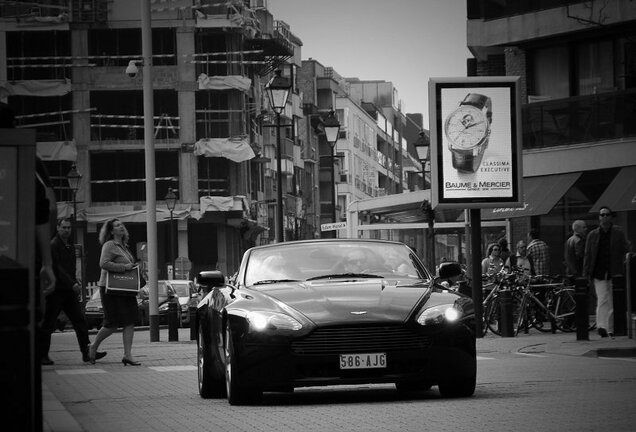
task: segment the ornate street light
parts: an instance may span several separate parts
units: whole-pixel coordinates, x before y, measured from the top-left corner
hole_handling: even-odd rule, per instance
[[[73,214],[72,218],[73,234],[73,244],[77,243],[78,239],[77,230],[77,204],[76,195],[79,188],[82,176],[78,171],[75,162],[71,169],[67,174],[67,179],[69,187],[72,193],[73,203]],[[85,286],[83,280],[81,282],[81,292],[82,304],[86,304],[86,297]],[[75,251],[75,245],[74,247],[74,253]]]
[[[281,76],[281,71],[277,70],[274,77],[268,83],[265,88],[268,95],[271,107],[276,114],[277,146],[276,150],[277,160],[277,242],[284,242],[283,219],[283,205],[282,182],[281,151],[281,124],[280,117],[286,106],[291,87],[291,84],[289,80]]]
[[[428,184],[427,186],[426,173],[428,172],[430,177],[430,143],[429,138],[425,135],[424,131],[420,131],[418,140],[415,143],[415,147],[420,161],[422,165],[423,189],[427,189]],[[435,213],[429,201],[425,200],[422,204],[421,209],[424,214],[425,219],[428,223],[429,253],[429,263],[431,271],[435,271],[435,234],[434,229]]]
[[[176,273],[174,257],[174,246],[175,242],[174,235],[173,216],[173,212],[176,206],[177,197],[172,188],[169,188],[167,193],[164,199],[167,207],[170,213],[170,262],[172,267],[173,279]]]
[[[332,203],[332,222],[336,223],[336,205],[337,199],[335,187],[335,146],[339,137],[340,128],[340,124],[337,119],[333,110],[331,110],[323,123],[326,139],[331,148],[331,181]],[[337,238],[337,231],[333,230],[333,236]]]
[[[67,180],[69,185],[69,189],[71,190],[73,198],[73,216],[72,220],[74,229],[73,230],[73,237],[75,243],[77,241],[76,224],[77,219],[76,200],[76,194],[79,188],[80,183],[82,176],[77,170],[76,165],[77,164],[73,164],[71,169],[67,175]]]

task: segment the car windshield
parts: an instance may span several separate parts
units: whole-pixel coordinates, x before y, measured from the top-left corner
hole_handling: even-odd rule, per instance
[[[191,291],[190,289],[190,285],[189,283],[185,283],[171,282],[171,285],[179,297],[187,297],[189,296]]]
[[[351,241],[326,242],[287,244],[252,250],[246,264],[244,281],[246,285],[263,285],[277,282],[292,281],[299,281],[353,277],[426,279],[430,277],[410,248],[398,243]]]

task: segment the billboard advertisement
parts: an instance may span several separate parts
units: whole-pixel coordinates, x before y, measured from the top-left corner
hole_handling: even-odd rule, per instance
[[[431,150],[432,207],[449,208],[517,207],[522,205],[521,122],[518,88],[518,77],[473,77],[469,78],[432,78],[429,83]]]

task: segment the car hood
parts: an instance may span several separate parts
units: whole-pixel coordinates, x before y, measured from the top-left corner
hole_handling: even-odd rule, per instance
[[[429,290],[426,284],[419,282],[415,284],[413,280],[363,279],[352,279],[344,281],[322,280],[297,283],[282,283],[263,286],[259,286],[258,293],[275,299],[295,309],[317,324],[345,322],[350,323],[354,320],[360,322],[394,321],[399,322],[406,320],[419,300],[428,294]]]

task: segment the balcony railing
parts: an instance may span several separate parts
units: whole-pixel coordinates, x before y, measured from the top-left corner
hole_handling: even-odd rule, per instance
[[[636,136],[636,89],[628,90],[539,102],[530,103],[522,106],[523,138],[523,149],[531,149],[623,138]]]

